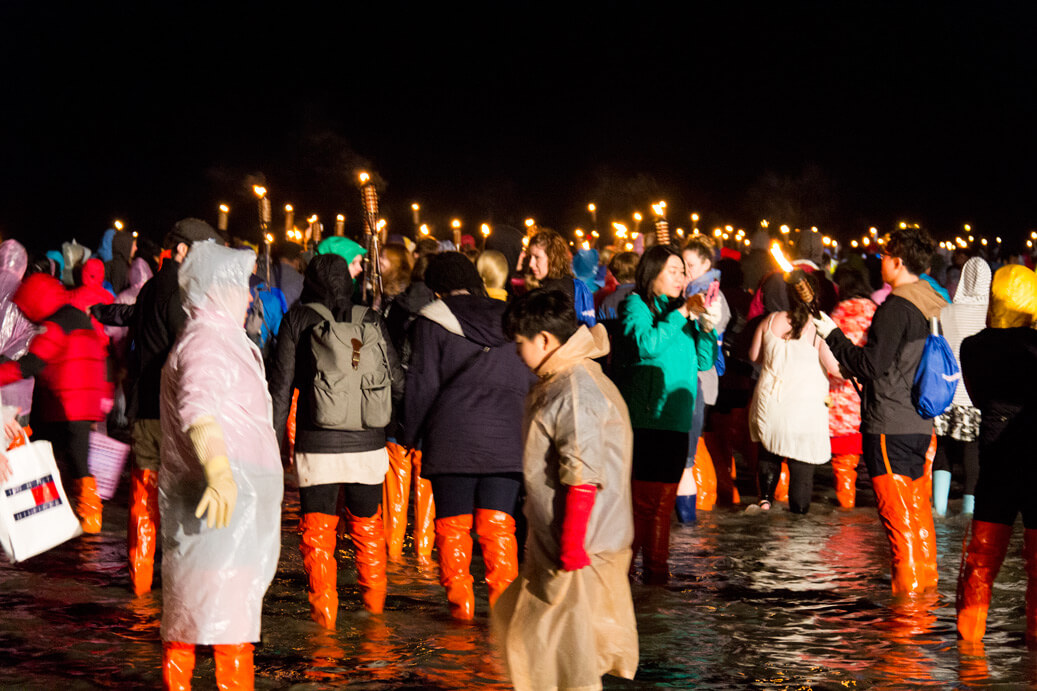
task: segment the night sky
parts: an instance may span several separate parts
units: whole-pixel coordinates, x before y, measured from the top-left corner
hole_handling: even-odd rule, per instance
[[[706,227],[728,223],[753,229],[761,218],[821,229],[843,239],[905,219],[920,222],[942,240],[969,222],[977,232],[1019,239],[1037,224],[1032,191],[1037,188],[1035,13],[1028,4],[794,3],[689,3],[681,10],[643,3],[422,5],[348,3],[340,10],[294,3],[288,15],[246,6],[184,7],[156,3],[4,3],[0,8],[0,55],[5,72],[0,130],[0,233],[42,250],[73,237],[93,248],[115,217],[157,240],[176,219],[194,214],[214,222],[219,202],[231,204],[231,231],[255,233],[255,205],[248,186],[261,175],[270,191],[277,229],[285,201],[294,204],[298,218],[317,212],[330,230],[335,213],[347,213],[350,233],[359,230],[359,198],[354,179],[360,168],[376,173],[391,232],[410,232],[410,202],[421,203],[423,219],[441,228],[455,215],[473,232],[481,222],[520,224],[527,215],[564,232],[590,223],[587,202],[599,205],[599,226],[665,198],[673,225],[689,226],[688,213],[698,210]]]

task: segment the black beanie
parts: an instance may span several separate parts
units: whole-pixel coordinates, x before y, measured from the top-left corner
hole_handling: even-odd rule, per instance
[[[473,262],[460,252],[449,251],[429,255],[424,279],[427,286],[436,293],[445,295],[457,290],[466,290],[473,294],[484,295],[485,291],[484,285]]]

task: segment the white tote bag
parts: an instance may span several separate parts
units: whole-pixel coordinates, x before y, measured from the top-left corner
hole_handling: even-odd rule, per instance
[[[61,483],[50,441],[36,441],[6,452],[13,476],[0,486],[0,545],[13,562],[22,561],[52,548],[82,533],[80,524],[73,512]]]

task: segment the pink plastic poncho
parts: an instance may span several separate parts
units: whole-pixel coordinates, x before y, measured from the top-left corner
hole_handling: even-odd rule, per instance
[[[163,612],[161,630],[162,640],[201,644],[233,644],[259,641],[262,599],[273,578],[279,558],[283,472],[272,422],[272,410],[260,352],[247,337],[243,325],[249,300],[248,281],[256,257],[251,251],[228,249],[209,242],[195,243],[179,272],[179,284],[188,319],[163,368],[161,392],[161,463],[159,473],[159,496],[163,552]],[[195,510],[206,486],[202,468],[188,435],[188,427],[203,417],[214,416],[222,429],[238,495],[228,528],[208,529],[205,517],[195,518]]]
[[[25,248],[17,240],[10,239],[0,243],[0,354],[12,360],[16,360],[27,353],[29,344],[36,333],[36,328],[10,300],[19,286],[27,268],[28,260]],[[19,408],[22,415],[28,415],[31,408],[34,383],[34,378],[26,378],[0,388],[0,395],[7,404]]]

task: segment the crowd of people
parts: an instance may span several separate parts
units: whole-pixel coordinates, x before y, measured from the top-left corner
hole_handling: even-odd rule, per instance
[[[483,561],[493,627],[515,688],[595,688],[604,673],[633,678],[639,650],[629,582],[668,583],[670,531],[715,504],[760,513],[786,505],[794,515],[810,511],[816,466],[831,462],[839,507],[856,507],[859,470],[868,473],[889,542],[893,596],[915,597],[937,588],[934,518],[946,515],[954,464],[964,465],[963,513],[973,515],[958,593],[958,634],[968,641],[982,639],[993,583],[1019,511],[1026,527],[1027,633],[1037,643],[1037,517],[1026,481],[1033,471],[1026,450],[1035,411],[1037,277],[1032,268],[964,252],[944,257],[921,228],[895,229],[871,254],[832,258],[815,231],[800,232],[791,274],[773,264],[767,232],[758,232],[743,255],[697,234],[678,245],[647,242],[643,252],[576,249],[551,229],[497,229],[483,244],[391,237],[372,264],[366,247],[346,237],[332,236],[309,248],[286,242],[264,257],[197,219],[183,219],[156,245],[123,231],[107,230],[96,254],[75,242],[33,259],[16,239],[0,242],[0,388],[9,443],[24,430],[51,441],[84,533],[102,530],[103,507],[89,465],[91,431],[105,430],[131,440],[129,585],[137,596],[152,590],[157,551],[161,550],[163,678],[168,688],[189,688],[197,645],[212,645],[221,686],[253,684],[252,645],[259,640],[263,597],[278,567],[285,473],[295,476],[300,505],[300,545],[312,620],[334,630],[338,611],[338,536],[351,539],[363,609],[377,617],[392,590],[387,563],[400,560],[409,522],[419,563],[436,563],[451,617],[471,621],[478,611],[471,567],[476,536]],[[917,410],[914,379],[935,319],[964,374],[951,405],[933,420]]]

